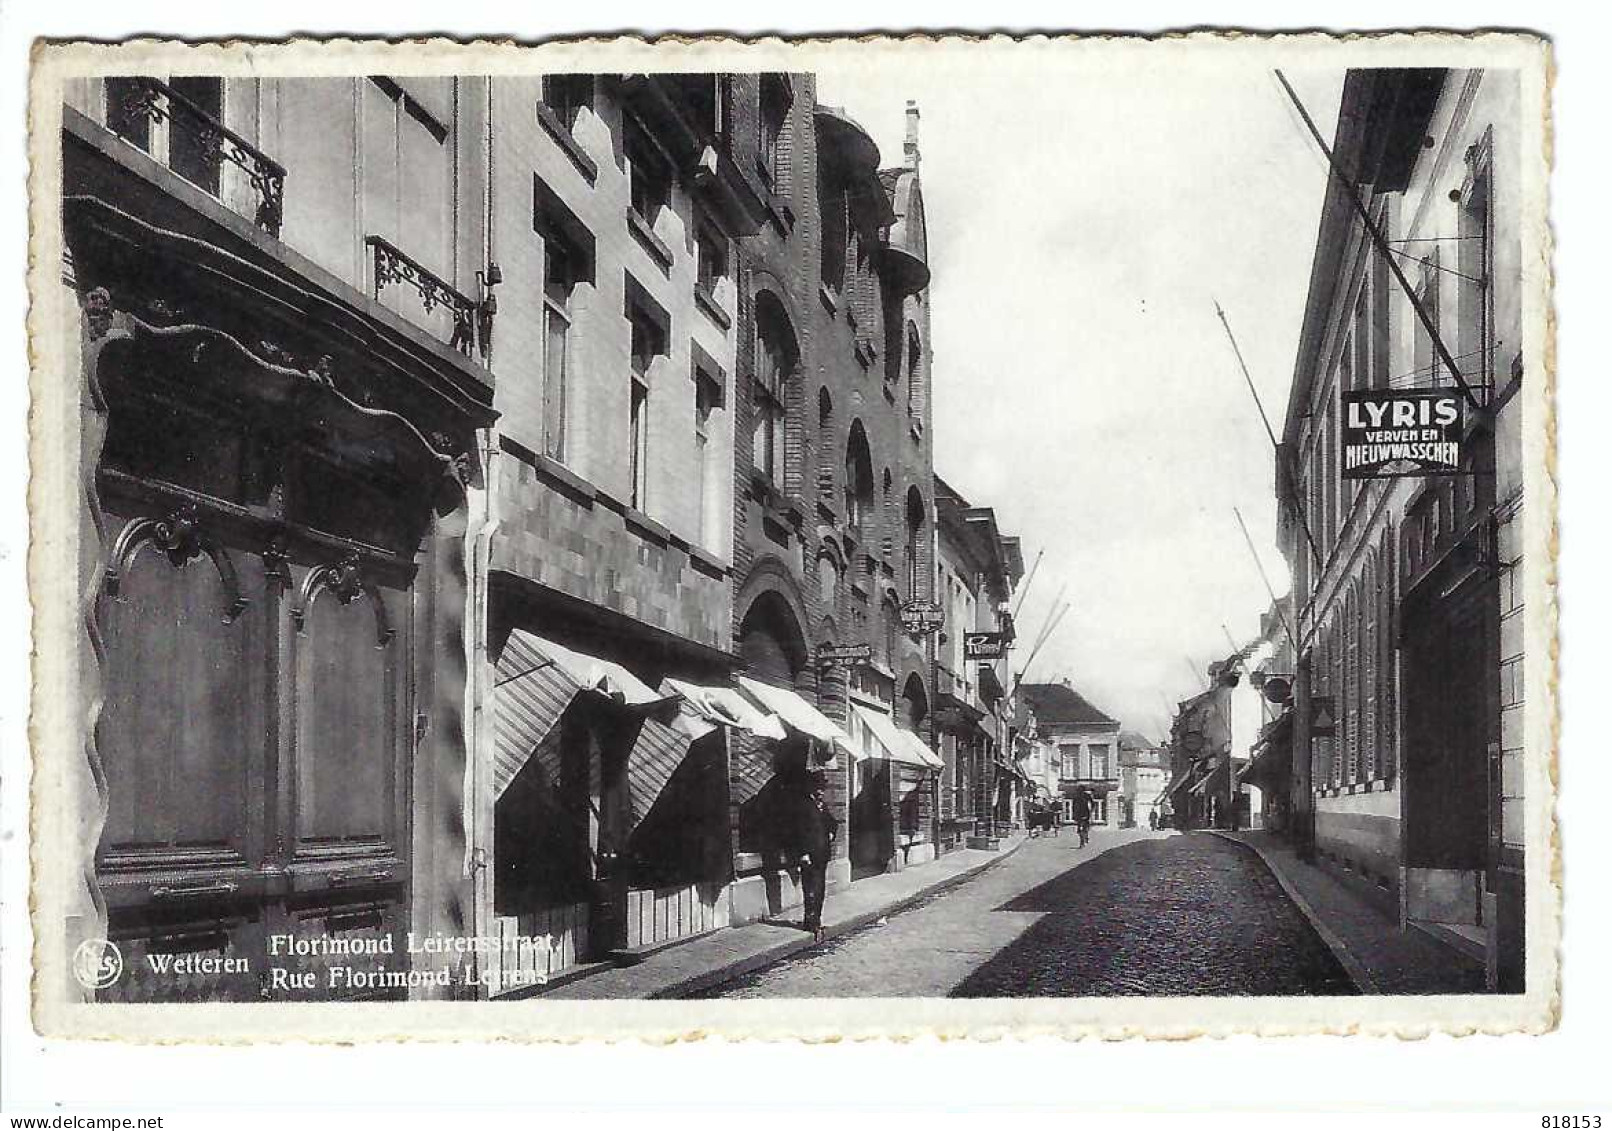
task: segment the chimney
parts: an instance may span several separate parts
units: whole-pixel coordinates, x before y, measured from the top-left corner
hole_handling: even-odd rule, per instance
[[[909,99],[906,103],[906,118],[904,152],[905,167],[916,171],[919,164],[919,128],[920,112],[916,101]]]

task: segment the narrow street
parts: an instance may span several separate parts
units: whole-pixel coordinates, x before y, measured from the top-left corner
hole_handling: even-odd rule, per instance
[[[1085,849],[1068,828],[1059,836],[1031,840],[1002,864],[888,920],[721,987],[708,996],[736,998],[883,996],[1125,996],[1350,994],[1356,992],[1342,969],[1254,854],[1213,835],[1098,830]]]

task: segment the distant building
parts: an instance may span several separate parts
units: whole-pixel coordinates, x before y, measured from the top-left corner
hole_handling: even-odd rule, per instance
[[[1013,701],[1009,693],[1008,655],[1015,635],[1008,603],[1024,569],[1018,538],[1001,535],[992,508],[973,506],[937,475],[935,482],[939,522],[937,594],[947,623],[936,657],[935,677],[939,706],[939,749],[945,765],[940,784],[940,826],[943,847],[958,847],[971,836],[989,838],[995,835],[994,823],[1014,821]],[[986,652],[970,654],[969,639],[985,633]]]
[[[1084,787],[1092,797],[1092,820],[1094,824],[1118,823],[1117,796],[1120,784],[1119,757],[1120,723],[1091,704],[1065,680],[1059,683],[1022,684],[1020,691],[1036,718],[1038,733],[1058,750],[1058,781],[1067,820],[1071,819],[1070,800],[1078,788]]]
[[[1145,826],[1149,824],[1149,813],[1157,814],[1170,774],[1167,748],[1162,747],[1133,732],[1122,732],[1119,742],[1119,763],[1121,780],[1119,807],[1119,827]]]

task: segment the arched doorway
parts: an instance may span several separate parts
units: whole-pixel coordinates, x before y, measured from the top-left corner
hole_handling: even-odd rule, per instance
[[[807,662],[807,647],[803,631],[793,611],[783,596],[775,591],[767,591],[757,596],[745,614],[740,626],[738,650],[751,677],[786,686],[793,686]]]

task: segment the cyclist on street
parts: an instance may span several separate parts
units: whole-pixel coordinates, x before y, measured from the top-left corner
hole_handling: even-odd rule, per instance
[[[1091,822],[1092,799],[1086,788],[1082,786],[1077,788],[1072,799],[1072,809],[1081,847],[1087,846]]]

